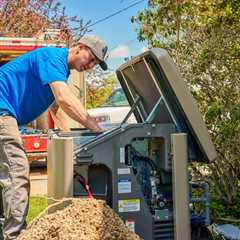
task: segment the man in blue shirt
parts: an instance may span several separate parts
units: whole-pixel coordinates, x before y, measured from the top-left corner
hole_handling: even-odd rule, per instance
[[[30,52],[4,65],[0,69],[0,183],[3,188],[3,201],[5,221],[3,228],[4,239],[15,239],[25,224],[25,220],[28,210],[29,186],[29,166],[18,129],[18,126],[26,124],[32,121],[49,108],[54,119],[60,128],[64,125],[62,120],[57,113],[60,108],[72,118],[85,126],[92,131],[97,132],[101,130],[96,121],[90,117],[78,99],[70,90],[67,84],[68,77],[71,69],[75,69],[79,72],[93,68],[98,63],[104,71],[108,68],[104,60],[107,52],[107,46],[102,40],[95,36],[91,35],[87,35],[82,37],[77,44],[69,49],[65,48],[45,47]]]

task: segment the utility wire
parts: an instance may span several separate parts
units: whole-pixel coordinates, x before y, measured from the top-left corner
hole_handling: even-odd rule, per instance
[[[112,17],[119,14],[120,13],[121,13],[127,10],[132,7],[137,5],[146,0],[140,0],[136,2],[118,11],[103,18],[96,21],[89,25],[88,24],[88,28],[93,26],[97,24],[107,20]]]
[[[108,20],[108,19],[125,11],[132,7],[133,7],[139,4],[144,1],[146,0],[140,0],[136,2],[135,2],[128,6],[118,11],[103,18],[96,21],[89,25],[88,24],[88,28],[93,26],[104,21]],[[130,45],[131,44],[138,39],[136,38],[134,38],[130,40],[126,42],[125,42],[121,44],[126,44]],[[109,52],[118,46],[120,44],[116,45],[110,49],[109,48]],[[113,69],[108,69],[111,71],[116,71]]]

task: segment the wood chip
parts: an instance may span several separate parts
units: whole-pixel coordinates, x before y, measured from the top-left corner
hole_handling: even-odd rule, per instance
[[[30,223],[26,230],[21,233],[17,239],[20,240],[92,240],[141,240],[138,236],[127,228],[121,218],[102,200],[73,198],[69,205],[62,209],[51,214],[47,214],[37,218]]]

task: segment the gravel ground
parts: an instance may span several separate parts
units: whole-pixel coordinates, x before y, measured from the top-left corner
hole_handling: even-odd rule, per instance
[[[75,198],[75,199],[66,200],[66,207],[51,214],[46,214],[35,219],[28,225],[27,229],[23,231],[17,239],[18,240],[89,240],[141,240],[138,236],[130,231],[128,229],[118,215],[102,200],[84,199],[79,199]]]

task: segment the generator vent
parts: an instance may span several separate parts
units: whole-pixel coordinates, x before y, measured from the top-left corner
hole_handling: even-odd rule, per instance
[[[154,240],[174,240],[174,229],[173,220],[160,221],[156,220],[155,219],[153,226],[153,232]]]

